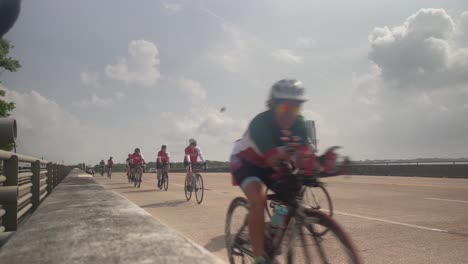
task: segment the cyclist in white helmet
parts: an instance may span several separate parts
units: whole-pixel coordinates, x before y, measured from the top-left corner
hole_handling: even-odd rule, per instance
[[[198,163],[198,159],[199,157],[202,162],[205,162],[205,160],[202,153],[200,148],[197,146],[197,142],[194,138],[190,138],[189,141],[189,146],[185,148],[184,163],[184,165],[186,169],[187,174],[186,175],[186,186],[190,186],[191,180],[192,164],[194,164]]]
[[[310,147],[305,122],[300,113],[301,106],[306,100],[304,93],[304,87],[300,81],[292,79],[286,79],[276,82],[271,88],[270,95],[267,101],[267,110],[259,114],[253,118],[242,138],[236,141],[231,157],[231,170],[233,178],[233,185],[239,185],[250,203],[248,224],[250,238],[256,263],[266,263],[264,256],[264,213],[266,201],[265,186],[270,186],[276,181],[283,177],[279,164],[284,160],[290,160],[295,156],[296,167],[305,169],[306,173],[310,174],[315,164],[315,157]],[[295,139],[290,141],[286,139]]]

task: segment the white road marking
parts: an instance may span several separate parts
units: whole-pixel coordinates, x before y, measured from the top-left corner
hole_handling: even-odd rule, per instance
[[[440,229],[427,227],[409,224],[395,221],[377,218],[359,215],[342,212],[333,211],[333,213],[360,218],[364,219],[377,221],[387,223],[398,225],[415,228],[425,230],[438,232],[447,233],[451,233],[447,230],[444,230]]]
[[[460,200],[452,200],[448,199],[432,198],[425,198],[423,199],[432,200],[444,201],[455,202],[468,203],[468,201]]]

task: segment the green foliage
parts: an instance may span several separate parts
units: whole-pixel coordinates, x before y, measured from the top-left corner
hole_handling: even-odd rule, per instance
[[[1,38],[0,41],[0,74],[6,71],[14,72],[18,70],[21,66],[18,60],[16,60],[8,56],[9,53],[13,46],[8,40]],[[10,116],[10,112],[15,108],[15,104],[12,102],[8,102],[2,99],[1,98],[5,96],[5,91],[0,90],[0,119],[1,118]],[[15,144],[0,145],[0,149],[4,150],[9,151],[13,150]]]
[[[14,48],[14,47],[8,40],[1,38],[0,41],[0,68],[3,68],[0,73],[1,73],[6,70],[12,72],[16,72],[21,66],[21,65],[18,60],[16,60],[8,56],[10,49]]]

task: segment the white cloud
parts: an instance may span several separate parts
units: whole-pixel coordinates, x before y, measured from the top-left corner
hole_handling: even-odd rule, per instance
[[[105,71],[108,78],[125,82],[127,84],[136,84],[144,86],[154,86],[161,77],[158,67],[160,63],[159,56],[159,51],[154,43],[144,40],[134,40],[129,43],[128,48],[129,56],[125,57],[119,57],[117,63],[112,65],[110,64],[107,65]]]
[[[206,99],[207,95],[206,90],[202,87],[200,83],[196,81],[188,79],[179,79],[177,83],[180,87],[181,90],[188,95],[192,101],[198,101]]]
[[[315,44],[315,40],[314,40],[310,38],[304,37],[300,37],[296,39],[296,46],[299,47],[304,48],[308,48]]]
[[[66,111],[54,101],[47,98],[35,91],[32,91],[23,93],[6,89],[2,87],[6,92],[6,100],[15,102],[16,106],[12,113],[12,117],[16,119],[18,124],[18,152],[22,154],[31,155],[37,157],[41,157],[56,162],[75,162],[84,158],[86,154],[86,149],[91,149],[91,146],[87,144],[87,138],[91,136],[90,130],[85,127],[76,116]],[[66,151],[67,155],[63,155]]]
[[[251,49],[247,43],[248,36],[244,33],[241,30],[231,23],[225,22],[221,23],[221,27],[226,37],[227,42],[223,43],[223,45],[217,48],[218,50],[214,52],[213,56],[215,61],[222,65],[228,72],[233,73],[237,73],[242,67],[244,60],[248,58]]]
[[[100,86],[99,81],[99,75],[96,73],[94,72],[84,71],[80,73],[80,78],[82,83],[89,86],[94,87],[98,87]]]
[[[310,110],[302,110],[302,114],[306,120],[314,120],[316,125],[317,134],[317,138],[321,138],[325,137],[326,138],[335,137],[339,135],[339,130],[336,126],[326,122],[325,118],[320,113]]]
[[[426,90],[446,88],[466,84],[468,80],[468,47],[458,42],[456,31],[457,25],[444,9],[422,9],[412,15],[401,25],[391,29],[387,27],[375,28],[369,37],[371,48],[369,57],[381,70],[381,76],[387,83],[391,82],[392,86],[405,90],[414,89]],[[460,29],[465,30],[464,26],[458,25]]]
[[[282,62],[289,64],[302,64],[303,62],[303,58],[300,56],[294,54],[293,51],[292,51],[288,49],[280,49],[273,51],[271,55],[276,59]]]
[[[95,94],[92,95],[90,99],[84,99],[77,103],[75,105],[82,108],[95,107],[105,108],[109,108],[113,106],[116,103],[123,100],[125,96],[126,95],[120,92],[116,92],[113,97],[106,98],[102,98],[98,96]]]
[[[462,108],[468,99],[466,88],[468,84],[468,47],[461,37],[463,32],[462,19],[453,19],[442,9],[421,9],[407,19],[400,25],[392,28],[387,26],[376,28],[372,31],[369,37],[371,48],[369,55],[371,68],[367,73],[353,75],[353,97],[362,104],[350,104],[347,113],[352,116],[353,123],[344,117],[341,123],[351,131],[360,131],[360,133],[349,135],[348,143],[355,141],[356,147],[360,147],[358,141],[366,140],[368,156],[386,156],[382,153],[392,153],[394,158],[397,154],[419,156],[445,156],[464,155],[468,146],[466,135],[468,131],[468,119]],[[350,147],[355,143],[349,143]]]
[[[174,15],[178,13],[183,10],[183,6],[181,3],[177,3],[176,1],[169,2],[171,1],[163,1],[162,4],[166,10],[169,16],[170,15]]]

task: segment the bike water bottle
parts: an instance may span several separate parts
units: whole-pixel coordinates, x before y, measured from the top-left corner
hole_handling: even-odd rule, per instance
[[[274,214],[271,219],[270,230],[270,237],[275,244],[277,240],[278,240],[281,233],[282,233],[285,228],[285,219],[288,212],[288,211],[287,207],[281,206],[276,206]]]

